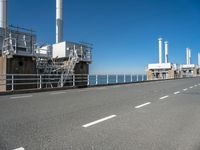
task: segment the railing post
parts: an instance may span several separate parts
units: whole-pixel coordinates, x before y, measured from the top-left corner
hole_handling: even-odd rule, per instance
[[[109,75],[107,73],[106,77],[107,75],[107,84],[109,84]]]
[[[116,83],[118,83],[118,75],[116,75]]]
[[[40,90],[42,87],[42,76],[40,74]]]
[[[144,81],[144,75],[142,75],[142,81]]]
[[[10,90],[14,91],[14,75],[12,75],[12,89]]]
[[[124,84],[126,81],[126,75],[124,73]]]
[[[131,73],[131,82],[133,82],[133,75]]]
[[[139,80],[139,75],[137,73],[137,83]]]
[[[75,75],[73,73],[72,77],[73,75],[73,87],[75,87]]]
[[[98,85],[98,75],[96,75],[96,85]]]
[[[90,84],[90,77],[88,73],[87,78],[87,86],[91,85]]]
[[[63,74],[61,74],[61,87],[63,87]]]

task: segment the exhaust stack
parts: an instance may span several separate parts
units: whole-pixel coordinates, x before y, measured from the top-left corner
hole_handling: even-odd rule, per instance
[[[159,43],[159,64],[162,64],[162,38],[160,38],[158,39]]]
[[[7,28],[7,19],[8,21],[7,16],[7,6],[8,0],[0,0],[0,28],[5,28],[3,29]]]
[[[191,49],[187,48],[186,51],[186,55],[187,65],[190,65],[191,63]]]
[[[168,41],[165,41],[165,63],[168,63],[169,62],[168,57],[169,46]]]
[[[200,51],[198,54],[198,64],[200,67]]]
[[[59,43],[63,41],[63,0],[56,0],[56,43]]]

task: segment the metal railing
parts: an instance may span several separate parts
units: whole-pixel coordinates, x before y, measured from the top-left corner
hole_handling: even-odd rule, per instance
[[[95,75],[97,74],[90,75],[84,74],[86,75],[80,74],[70,74],[65,82],[64,80],[61,80],[65,78],[63,74],[8,74],[6,75],[0,75],[0,91],[3,89],[7,91],[11,91],[27,89],[39,89],[54,88],[58,88],[60,87],[58,83],[62,82],[64,83],[60,83],[64,85],[63,87],[88,86],[107,85],[116,84],[131,83],[133,82],[146,81],[147,79],[146,75],[141,74],[137,74],[127,75],[128,74],[120,75],[108,75],[110,74],[104,75]]]

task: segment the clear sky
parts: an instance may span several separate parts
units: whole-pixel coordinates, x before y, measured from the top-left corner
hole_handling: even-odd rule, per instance
[[[157,39],[161,37],[165,40],[169,40],[169,61],[175,63],[185,63],[186,47],[190,47],[192,50],[192,63],[197,63],[197,55],[200,50],[200,0],[64,0],[64,39],[72,41],[83,41],[93,43],[94,47],[93,54],[93,63],[90,69],[90,73],[125,73],[144,72],[145,66],[149,63],[158,63],[158,43]],[[38,43],[48,43],[50,44],[55,42],[55,4],[56,0],[10,0],[9,5],[9,24],[17,25],[28,28],[32,28],[37,31]]]

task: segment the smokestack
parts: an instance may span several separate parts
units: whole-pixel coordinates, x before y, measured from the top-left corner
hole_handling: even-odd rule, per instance
[[[191,49],[189,49],[189,51],[188,55],[189,59],[188,58],[189,62],[189,66],[191,63]]]
[[[158,39],[159,43],[159,64],[162,64],[162,38],[160,38]]]
[[[189,48],[186,48],[186,63],[188,66],[189,62]]]
[[[165,41],[165,63],[168,63],[168,52],[169,48],[168,41]]]
[[[190,65],[191,63],[191,49],[187,48],[186,51],[186,55],[187,65]]]
[[[56,43],[59,43],[63,41],[63,0],[56,0]]]
[[[200,51],[198,54],[198,64],[200,67]]]
[[[7,26],[7,0],[0,0],[0,27],[5,29]]]

